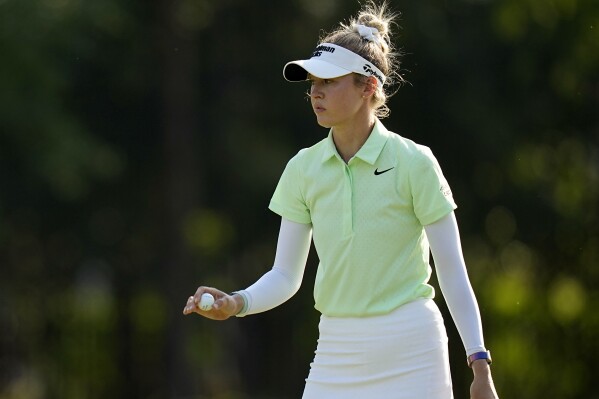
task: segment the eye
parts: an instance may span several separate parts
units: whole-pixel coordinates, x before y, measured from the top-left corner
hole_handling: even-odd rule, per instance
[[[325,79],[323,80],[324,84],[328,84],[333,83],[333,80],[331,79]]]

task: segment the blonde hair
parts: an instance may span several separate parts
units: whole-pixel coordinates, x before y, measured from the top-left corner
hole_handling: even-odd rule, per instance
[[[386,0],[379,5],[371,0],[363,5],[357,16],[350,18],[347,24],[342,22],[338,28],[320,38],[320,43],[332,43],[345,48],[359,55],[372,63],[385,74],[387,78],[384,85],[378,85],[372,99],[376,117],[383,118],[388,116],[390,111],[386,104],[388,98],[396,92],[390,92],[388,88],[394,85],[403,83],[404,79],[398,72],[400,63],[399,58],[402,54],[396,51],[391,40],[391,27],[396,24],[394,20],[399,16],[395,13],[389,12]],[[358,24],[377,29],[378,41],[371,41],[362,37],[358,30]],[[368,80],[366,76],[355,74],[357,83],[363,84]]]

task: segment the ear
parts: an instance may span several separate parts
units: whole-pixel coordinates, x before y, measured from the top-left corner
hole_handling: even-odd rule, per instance
[[[375,93],[378,86],[378,81],[375,77],[371,76],[369,76],[366,81],[363,87],[363,92],[362,94],[364,98],[371,97]]]

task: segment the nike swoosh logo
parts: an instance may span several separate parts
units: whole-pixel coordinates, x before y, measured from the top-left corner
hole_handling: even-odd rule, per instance
[[[375,175],[379,175],[389,171],[395,168],[393,167],[390,168],[385,170],[379,171],[378,172],[378,168],[376,169],[375,169],[374,173]]]

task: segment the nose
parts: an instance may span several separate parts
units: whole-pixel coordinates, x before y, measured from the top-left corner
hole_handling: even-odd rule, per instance
[[[323,95],[322,91],[318,88],[316,84],[311,84],[309,92],[310,98],[315,99],[322,99]]]

